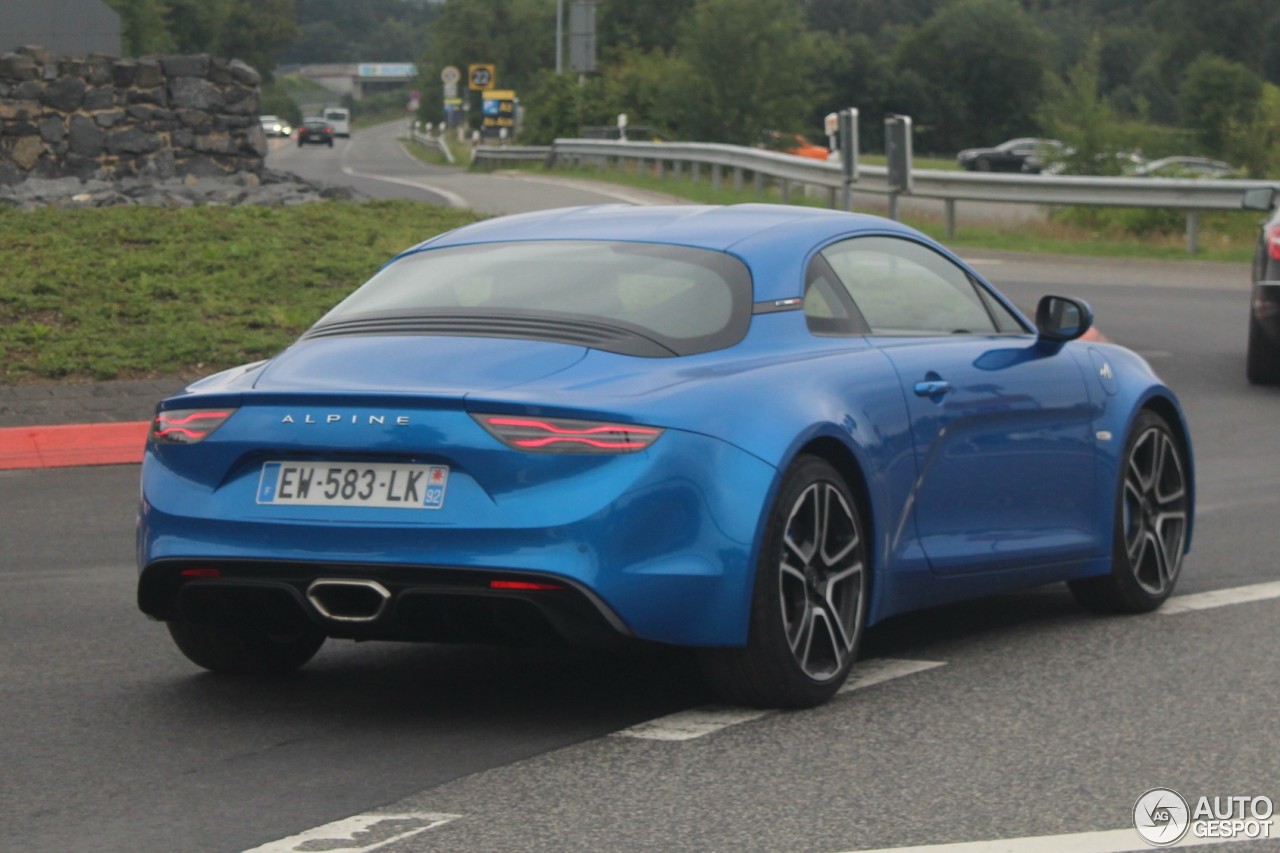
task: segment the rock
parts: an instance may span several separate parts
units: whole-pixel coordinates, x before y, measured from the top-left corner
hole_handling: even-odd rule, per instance
[[[111,154],[145,154],[159,150],[163,145],[163,140],[156,134],[148,133],[136,128],[126,128],[108,134],[106,138],[106,151]]]
[[[143,59],[136,62],[135,76],[132,85],[141,88],[152,88],[160,86],[164,83],[164,76],[160,63],[153,59]]]
[[[100,127],[107,128],[113,127],[125,119],[126,114],[124,110],[116,109],[97,113],[93,116],[94,120]]]
[[[10,153],[10,159],[20,168],[24,171],[29,171],[33,169],[40,158],[44,153],[44,145],[37,136],[25,136],[18,139]]]
[[[225,105],[225,99],[221,89],[207,80],[189,77],[178,77],[170,80],[169,87],[170,102],[175,109],[194,109],[208,111],[221,110]]]
[[[42,139],[48,143],[55,143],[63,139],[66,135],[66,127],[63,121],[60,117],[50,117],[39,124],[39,133]]]
[[[85,94],[83,105],[84,110],[92,112],[109,109],[115,105],[115,90],[111,87],[97,87],[88,90]]]
[[[247,86],[256,87],[260,86],[261,82],[261,75],[252,67],[240,60],[236,59],[231,61],[230,68],[232,78],[237,82]]]
[[[76,77],[62,77],[47,86],[41,96],[40,101],[45,105],[64,113],[70,113],[79,109],[84,100],[86,85],[83,80]]]
[[[32,57],[20,54],[5,54],[0,57],[0,79],[13,82],[39,79],[41,75],[40,68]]]
[[[68,137],[71,152],[82,157],[100,157],[105,149],[106,135],[92,118],[81,115],[74,115],[71,120]]]
[[[204,54],[196,55],[164,56],[159,59],[160,64],[166,76],[171,78],[184,77],[204,78],[208,76],[210,68],[210,57]]]

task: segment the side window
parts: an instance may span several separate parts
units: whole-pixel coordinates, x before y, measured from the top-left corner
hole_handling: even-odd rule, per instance
[[[985,299],[963,269],[926,247],[904,239],[888,237],[859,237],[832,245],[821,253],[847,291],[874,334],[987,334],[1003,331],[1024,331],[1019,323],[992,300]]]

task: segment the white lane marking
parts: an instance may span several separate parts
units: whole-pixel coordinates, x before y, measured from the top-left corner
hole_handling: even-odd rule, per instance
[[[903,660],[896,659],[883,658],[868,660],[855,665],[846,684],[837,693],[844,694],[898,678],[922,672],[945,665],[945,662],[935,661]]]
[[[855,853],[1079,853],[1084,850],[1090,853],[1124,853],[1247,841],[1260,839],[1236,838],[1197,838],[1189,834],[1177,843],[1158,848],[1146,843],[1133,828],[1117,830],[1085,832],[1079,833],[982,841],[859,850]]]
[[[672,198],[668,200],[658,198],[665,195],[656,191],[646,195],[638,192],[629,192],[614,185],[608,185],[594,181],[563,178],[549,178],[527,175],[514,172],[502,172],[492,176],[512,180],[571,188],[642,206],[666,203],[691,204],[688,200]]]
[[[351,167],[348,163],[348,154],[351,148],[351,139],[343,146],[340,156],[341,171],[350,176],[380,181],[409,187],[433,193],[445,199],[449,206],[457,208],[471,208],[470,203],[462,196],[455,192],[428,184],[408,179],[396,178],[361,172]],[[405,156],[413,157],[406,150]]]
[[[1171,615],[1269,599],[1280,598],[1280,581],[1267,582],[1170,598],[1157,612],[1166,615]]]
[[[766,710],[750,709],[716,706],[705,706],[672,714],[632,726],[614,733],[610,736],[663,741],[684,741],[698,738],[737,724],[761,718],[774,712]]]
[[[684,741],[699,738],[731,726],[761,718],[777,712],[768,710],[715,706],[706,706],[676,713],[641,723],[614,733],[610,736],[663,741]],[[847,682],[837,693],[843,694],[944,665],[944,662],[885,659],[871,659],[855,665]]]
[[[365,853],[417,835],[457,819],[461,815],[430,813],[366,813],[335,821],[289,837],[253,848],[243,853],[303,853],[307,851],[324,851],[328,853],[344,853],[350,851]]]
[[[414,180],[389,177],[361,172],[344,165],[341,170],[349,176],[358,177],[406,186],[438,195],[446,200],[449,206],[457,208],[470,208],[470,204],[464,197],[452,191],[436,186]]]

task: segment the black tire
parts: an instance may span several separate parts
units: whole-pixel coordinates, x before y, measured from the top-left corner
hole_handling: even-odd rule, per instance
[[[1249,382],[1253,384],[1268,385],[1280,383],[1280,348],[1263,330],[1251,311],[1250,316],[1247,344],[1246,375]]]
[[[332,138],[328,140],[328,147],[333,148],[335,143],[333,139]]]
[[[1113,539],[1112,571],[1107,575],[1068,582],[1069,588],[1079,603],[1090,609],[1105,612],[1141,613],[1157,609],[1171,594],[1177,581],[1185,551],[1190,499],[1186,475],[1187,463],[1183,449],[1164,418],[1146,409],[1136,419],[1125,446],[1118,486]]]
[[[174,642],[186,657],[194,663],[213,672],[236,675],[279,675],[291,672],[301,667],[315,655],[325,641],[325,634],[314,628],[293,629],[276,633],[210,622],[173,621],[166,623]]]
[[[812,707],[827,701],[843,684],[856,657],[864,623],[868,581],[867,550],[858,507],[840,472],[818,457],[801,456],[787,473],[768,520],[757,567],[750,615],[748,641],[744,648],[702,649],[699,657],[710,684],[726,703],[759,707],[798,708]]]
[[[975,169],[980,172],[992,172],[992,165],[991,161],[984,157],[979,157],[975,162]]]
[[[300,149],[304,146],[304,141],[301,139],[299,139],[297,144]]]

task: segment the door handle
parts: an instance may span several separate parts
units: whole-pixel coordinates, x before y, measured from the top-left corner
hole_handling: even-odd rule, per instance
[[[914,393],[918,396],[930,398],[936,402],[944,396],[954,390],[952,385],[947,381],[939,379],[921,381],[914,384]]]

